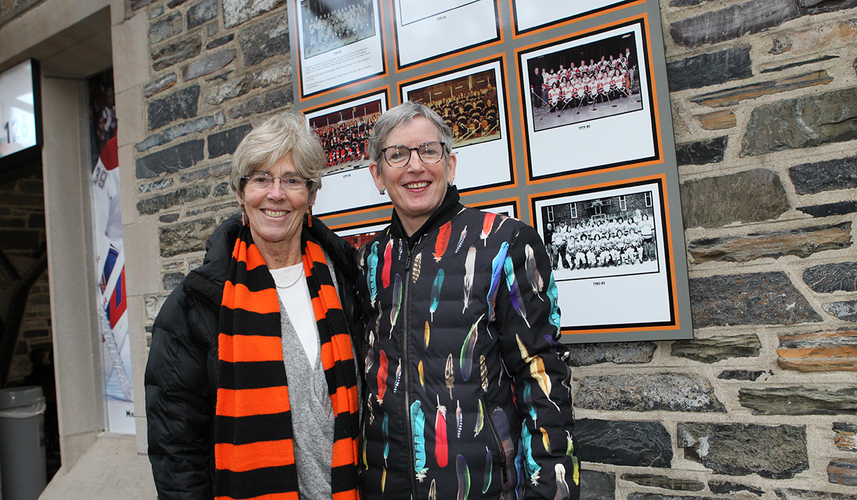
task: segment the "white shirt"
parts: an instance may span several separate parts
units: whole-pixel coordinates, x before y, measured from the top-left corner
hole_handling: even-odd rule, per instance
[[[283,305],[308,358],[311,366],[315,365],[319,347],[319,337],[317,325],[311,299],[305,277],[303,263],[283,268],[270,270],[275,282],[279,298]]]

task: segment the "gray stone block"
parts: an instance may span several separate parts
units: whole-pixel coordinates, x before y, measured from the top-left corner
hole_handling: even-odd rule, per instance
[[[142,184],[138,187],[138,193],[143,194],[154,191],[162,190],[173,185],[175,180],[171,177],[167,177],[153,182]]]
[[[217,0],[204,0],[190,7],[187,12],[187,20],[188,30],[203,24],[217,17],[218,11],[218,4]]]
[[[735,105],[745,100],[755,99],[764,96],[815,86],[830,84],[834,79],[825,71],[821,70],[805,74],[785,77],[778,80],[773,80],[758,82],[738,87],[726,89],[704,94],[690,99],[692,102],[712,107],[723,107]]]
[[[857,202],[853,201],[847,201],[843,202],[838,202],[834,203],[801,207],[797,207],[797,210],[805,213],[815,218],[848,214],[857,212]]]
[[[736,370],[724,370],[716,377],[721,380],[755,381],[765,373],[764,371]]]
[[[204,131],[219,125],[225,124],[225,117],[222,112],[218,112],[213,116],[202,117],[175,125],[162,130],[160,133],[151,135],[135,146],[137,151],[142,152],[152,148],[166,144],[178,138],[188,135]]]
[[[288,15],[284,13],[257,23],[241,30],[238,34],[239,43],[243,53],[245,66],[253,66],[273,56],[289,54],[290,45]]]
[[[857,460],[840,459],[831,461],[827,467],[828,479],[829,483],[851,486],[857,486]]]
[[[704,465],[716,474],[739,476],[754,474],[773,479],[788,479],[809,468],[806,441],[806,427],[791,425],[770,426],[751,424],[726,424],[686,422],[677,424],[677,445],[685,449],[685,456]]]
[[[845,494],[830,492],[793,489],[787,488],[777,488],[774,490],[779,500],[853,500],[856,498],[851,494]]]
[[[680,191],[685,225],[687,228],[700,227],[719,227],[736,222],[750,223],[775,219],[790,209],[789,201],[784,188],[777,174],[767,169],[754,169],[745,172],[684,182]]]
[[[751,486],[729,481],[709,481],[708,485],[711,492],[719,494],[723,493],[732,494],[740,492],[748,492],[760,497],[763,495],[764,491],[760,489]]]
[[[183,187],[175,191],[139,200],[137,203],[136,208],[141,215],[149,215],[154,214],[162,210],[185,204],[186,203],[208,197],[210,190],[209,186],[205,185],[198,185],[189,187]]]
[[[206,44],[206,50],[210,50],[224,45],[230,42],[234,39],[234,34],[231,33],[215,39]]]
[[[682,357],[705,363],[713,363],[727,359],[739,357],[758,357],[761,349],[761,343],[757,335],[753,334],[687,340],[674,341],[671,348],[671,356]]]
[[[857,291],[857,262],[844,262],[840,263],[825,264],[811,267],[805,270],[802,277],[804,282],[814,291],[818,293],[832,293],[837,291],[852,292]]]
[[[752,77],[752,62],[750,56],[750,46],[743,45],[716,52],[703,54],[667,63],[668,82],[671,92],[676,92],[693,88],[699,88]]]
[[[788,168],[789,175],[795,188],[796,194],[814,194],[827,191],[857,188],[857,155],[843,158],[839,158],[817,162],[801,164]]]
[[[688,48],[725,41],[760,32],[771,27],[778,26],[789,20],[797,18],[802,15],[797,3],[792,0],[768,0],[763,2],[757,1],[752,1],[709,12],[675,22],[670,25],[669,32],[674,41],[680,46]]]
[[[137,179],[153,178],[166,173],[173,173],[191,167],[204,159],[204,140],[199,139],[186,142],[140,158],[136,159],[136,175]]]
[[[850,141],[857,138],[857,128],[854,124],[857,119],[857,87],[781,101],[757,107],[751,115],[742,144],[741,156],[755,156],[788,149],[808,148],[830,143]]]
[[[257,114],[261,114],[293,104],[294,100],[293,90],[291,86],[276,89],[269,92],[230,109],[228,114],[230,118],[235,119],[243,118]]]
[[[699,481],[683,479],[679,479],[661,475],[649,474],[626,474],[621,475],[621,480],[629,481],[644,486],[674,490],[681,491],[702,491],[705,487],[705,483]]]
[[[148,128],[151,130],[159,128],[178,120],[192,118],[196,117],[200,88],[197,84],[180,90],[164,98],[150,102],[148,108]]]
[[[616,465],[669,468],[673,456],[670,436],[663,424],[657,421],[631,421],[584,419],[577,419],[574,432],[579,459],[584,462],[595,462]]]
[[[232,62],[236,56],[236,51],[233,49],[227,49],[210,55],[200,60],[194,62],[184,67],[183,72],[183,79],[187,81],[214,73],[224,68]]]
[[[615,500],[615,474],[582,469],[580,475],[580,500]]]
[[[270,11],[285,5],[285,0],[223,0],[223,18],[225,27],[230,28],[236,26]]]
[[[162,286],[165,291],[169,291],[173,289],[181,283],[185,276],[185,273],[178,272],[180,273],[167,273],[162,276]]]
[[[166,17],[150,24],[148,34],[150,44],[156,44],[182,32],[182,17],[180,13],[173,13]]]
[[[165,258],[172,257],[188,253],[205,251],[205,243],[216,227],[216,223],[214,219],[209,217],[183,223],[179,223],[172,226],[159,228],[159,241],[160,255]]]
[[[855,322],[857,322],[857,300],[846,300],[848,301],[832,302],[822,304],[822,308],[828,313],[841,320]]]
[[[651,362],[658,345],[652,342],[620,342],[618,343],[578,344],[569,345],[569,357],[566,362],[572,367],[592,365],[601,363],[630,364],[643,364]]]
[[[857,414],[857,389],[851,388],[829,391],[803,387],[779,387],[775,388],[754,389],[748,388],[739,389],[739,402],[743,407],[752,409],[754,415],[824,415]]]
[[[725,407],[716,397],[712,383],[702,375],[685,373],[636,374],[589,376],[584,378],[575,397],[575,407],[589,409],[607,411],[658,411],[703,412],[726,412]]]
[[[237,147],[243,139],[253,128],[251,124],[245,124],[225,131],[214,134],[208,135],[208,148],[209,158],[212,159],[225,155],[230,155],[234,153]]]
[[[806,299],[793,285],[786,274],[781,272],[730,275],[722,275],[690,279],[689,284],[691,298],[692,316],[695,329],[710,326],[747,325],[780,324],[788,325],[811,322],[820,322],[821,318],[810,305]]]
[[[154,71],[160,71],[185,60],[195,57],[201,53],[201,37],[196,36],[164,47],[152,53],[153,67]]]
[[[148,98],[165,90],[175,85],[177,81],[177,75],[174,73],[169,73],[144,86],[144,96]]]
[[[723,161],[724,156],[728,143],[728,135],[716,138],[690,143],[676,145],[676,159],[678,165],[702,165],[712,163],[717,163]]]
[[[819,226],[771,232],[757,233],[732,237],[699,239],[690,241],[687,246],[694,263],[713,261],[736,262],[747,262],[762,258],[778,258],[788,255],[794,255],[805,258],[818,252],[851,247],[852,242],[850,221],[833,226]]]

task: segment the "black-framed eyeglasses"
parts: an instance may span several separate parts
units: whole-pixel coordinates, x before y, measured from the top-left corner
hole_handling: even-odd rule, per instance
[[[275,180],[279,180],[281,188],[285,190],[302,190],[306,188],[311,188],[313,183],[312,179],[307,179],[295,173],[290,173],[280,177],[275,177],[264,171],[255,171],[240,179],[245,180],[246,185],[254,189],[267,189],[273,186]]]
[[[381,151],[387,163],[394,168],[403,168],[409,163],[411,155],[411,151],[416,151],[422,162],[426,164],[436,164],[443,158],[446,144],[445,142],[435,141],[430,141],[413,148],[401,145],[393,145],[383,148]]]

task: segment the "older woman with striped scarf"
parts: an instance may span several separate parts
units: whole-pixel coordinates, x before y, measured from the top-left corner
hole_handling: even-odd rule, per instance
[[[164,304],[154,324],[150,354],[145,375],[149,454],[160,499],[357,499],[358,380],[351,334],[360,330],[354,285],[353,249],[310,214],[325,163],[323,148],[297,115],[286,113],[274,116],[246,135],[234,154],[230,182],[242,211],[220,225],[208,241],[204,265],[190,272]]]

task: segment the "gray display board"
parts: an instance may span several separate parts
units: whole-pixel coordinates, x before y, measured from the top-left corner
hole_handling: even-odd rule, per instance
[[[330,168],[313,211],[356,246],[366,242],[387,225],[392,208],[388,196],[379,194],[371,179],[364,145],[375,121],[385,110],[407,100],[418,100],[436,110],[453,127],[458,164],[456,182],[465,205],[517,217],[537,229],[554,264],[554,278],[558,288],[563,340],[567,343],[692,338],[685,248],[659,7],[655,1],[461,0],[306,0],[289,4],[294,52],[296,106],[325,143]]]

